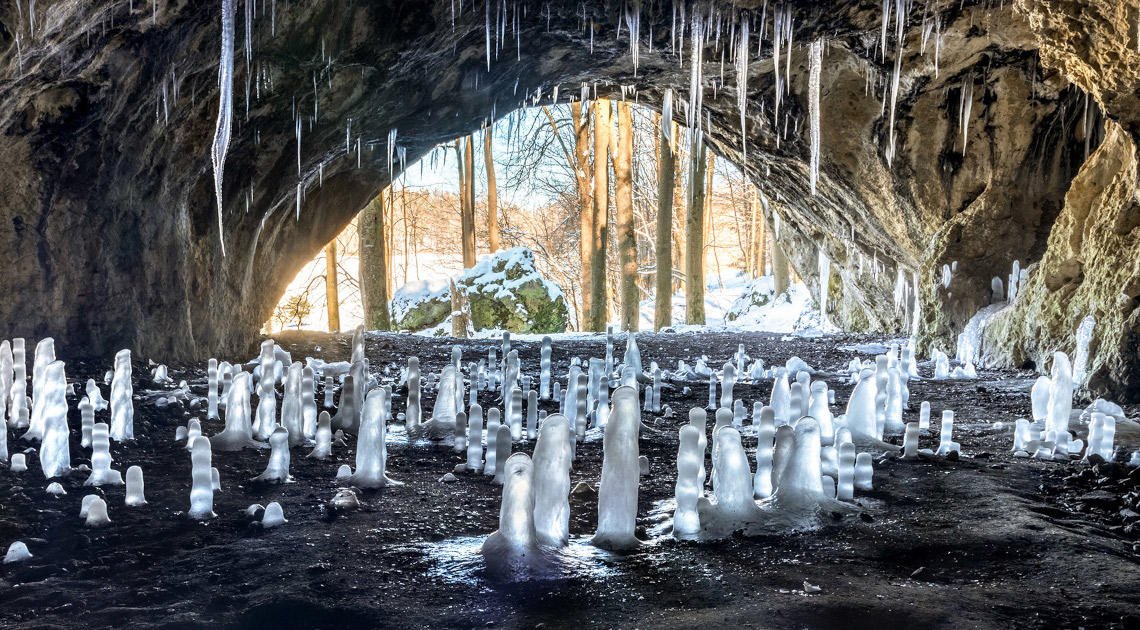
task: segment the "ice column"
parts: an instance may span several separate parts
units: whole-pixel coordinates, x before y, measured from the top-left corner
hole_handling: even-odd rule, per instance
[[[826,498],[823,492],[821,477],[820,440],[818,423],[809,416],[805,416],[795,424],[794,435],[780,473],[777,488],[774,495],[780,506],[804,507],[815,505]],[[781,444],[777,432],[777,448]]]
[[[838,477],[836,498],[839,500],[848,501],[853,499],[854,482],[856,462],[857,456],[854,444],[850,442],[844,442],[838,445]]]
[[[467,448],[467,460],[466,464],[467,470],[473,472],[483,470],[482,436],[483,426],[482,408],[478,405],[474,405],[470,407],[470,415],[468,427]]]
[[[775,413],[775,422],[777,427],[791,422],[791,411],[790,390],[787,372],[784,368],[778,368],[773,385],[770,404]]]
[[[259,400],[257,408],[257,418],[255,430],[255,435],[258,440],[267,440],[276,427],[276,402],[274,373],[276,362],[273,340],[267,340],[262,343],[260,359],[260,375],[258,383],[258,392]]]
[[[407,429],[412,429],[419,425],[422,417],[420,397],[421,397],[421,376],[418,357],[410,357],[408,360],[408,379],[407,377],[408,389],[406,408],[405,421]]]
[[[302,374],[303,368],[301,362],[295,362],[289,366],[286,382],[281,415],[281,425],[288,430],[290,447],[302,444],[306,441],[303,430],[302,401]]]
[[[94,424],[94,416],[95,410],[89,399],[85,398],[79,402],[78,406],[81,416],[81,447],[86,448],[91,446],[92,431]]]
[[[848,429],[854,434],[860,436],[881,439],[881,435],[878,431],[876,406],[877,386],[874,372],[869,369],[863,369],[860,373],[860,380],[856,385],[849,399],[846,412],[846,420]]]
[[[127,469],[126,478],[125,501],[126,506],[140,506],[146,504],[144,489],[144,482],[142,469],[138,466],[132,466]]]
[[[308,457],[320,460],[328,459],[332,453],[332,442],[331,419],[328,411],[321,411],[317,423],[317,427],[315,435],[315,447]]]
[[[362,412],[359,435],[357,441],[356,468],[351,478],[351,482],[361,487],[370,488],[402,484],[386,477],[386,462],[387,458],[385,441],[387,417],[386,398],[390,396],[389,386],[370,392],[366,400]]]
[[[1069,418],[1072,410],[1073,386],[1072,370],[1067,355],[1062,352],[1054,352],[1048,414],[1046,427],[1047,431],[1053,431],[1058,434],[1068,431]]]
[[[943,415],[940,437],[940,444],[936,455],[946,455],[950,452],[960,450],[960,446],[952,441],[952,436],[954,420],[954,412],[951,410],[944,410]]]
[[[718,433],[718,444],[715,462],[714,491],[717,518],[729,519],[736,523],[753,521],[761,516],[762,512],[754,501],[753,476],[739,433],[734,427],[724,427]]]
[[[720,407],[729,408],[733,407],[733,391],[736,379],[735,369],[732,363],[725,363],[722,368],[722,381],[721,388]]]
[[[191,505],[188,515],[192,518],[201,520],[214,518],[213,505],[212,460],[210,440],[200,436],[193,441],[191,452],[192,460],[192,476]]]
[[[678,475],[675,490],[676,508],[674,514],[673,535],[678,538],[685,538],[697,535],[700,530],[700,520],[696,505],[701,495],[700,478],[700,468],[704,462],[699,442],[702,433],[693,425],[685,425],[680,429],[677,462]]]
[[[247,372],[242,371],[235,376],[228,393],[225,415],[225,427],[222,432],[210,438],[211,447],[221,451],[233,451],[248,447],[255,446],[251,421],[250,386],[251,375]],[[193,446],[192,442],[188,442],[189,446]]]
[[[69,435],[67,423],[66,380],[63,361],[53,361],[45,367],[40,390],[36,392],[36,407],[40,412],[44,432],[40,452],[41,468],[46,478],[52,478],[70,471]]]
[[[500,425],[500,411],[496,408],[490,408],[487,413],[486,438],[486,449],[485,462],[483,470],[485,475],[494,475],[496,462],[497,451],[496,444],[498,436],[498,429]]]
[[[207,391],[207,419],[219,419],[218,399],[219,401],[218,387],[219,383],[218,378],[218,362],[216,358],[212,358],[208,360],[207,375],[208,386]]]
[[[538,393],[530,389],[527,393],[527,435],[528,439],[534,439],[538,437]]]
[[[859,453],[856,458],[854,472],[854,487],[860,490],[869,491],[873,489],[872,484],[873,474],[872,457],[870,453]]]
[[[114,365],[114,375],[112,383],[110,404],[112,419],[110,430],[110,437],[117,441],[121,441],[134,439],[133,426],[133,386],[131,380],[132,373],[129,350],[123,349],[116,354]]]
[[[570,478],[569,474],[571,463],[570,445],[566,437],[569,430],[569,420],[563,414],[554,414],[546,418],[542,425],[534,451],[533,459],[535,496],[534,517],[538,543],[549,546],[565,546],[568,542],[568,531]]]
[[[916,459],[918,454],[920,430],[917,423],[911,422],[906,424],[903,449],[903,459]]]
[[[508,571],[525,568],[543,560],[538,543],[534,514],[536,501],[534,483],[534,466],[530,458],[524,453],[517,453],[503,463],[506,470],[498,529],[485,540],[480,550],[492,572]]]
[[[269,438],[271,450],[269,461],[266,470],[261,474],[251,480],[257,482],[266,482],[287,483],[293,481],[289,474],[290,456],[289,446],[290,438],[288,429],[282,426],[278,426],[273,431]]]
[[[112,459],[109,449],[109,427],[104,423],[99,423],[94,425],[92,433],[92,440],[91,473],[83,485],[90,486],[113,485],[123,485],[123,480],[121,474],[111,468]]]
[[[634,535],[636,520],[639,475],[638,450],[638,434],[641,423],[636,390],[625,386],[616,389],[612,397],[613,412],[605,430],[603,445],[603,463],[598,498],[598,527],[591,544],[608,549],[628,549],[640,544]]]
[[[540,359],[540,397],[544,400],[549,400],[551,395],[551,345],[552,341],[549,336],[544,336],[542,340]]]
[[[761,410],[758,424],[756,428],[757,438],[756,456],[757,464],[753,480],[753,493],[756,498],[768,498],[773,494],[772,474],[774,439],[775,434],[774,413],[771,407],[764,406]]]
[[[495,442],[496,450],[496,470],[492,482],[496,484],[503,484],[505,479],[506,467],[504,464],[510,457],[512,444],[511,435],[511,427],[501,423],[498,429],[498,434]]]

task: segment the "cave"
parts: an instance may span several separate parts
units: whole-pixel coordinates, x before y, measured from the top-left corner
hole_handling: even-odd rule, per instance
[[[30,400],[5,391],[6,455],[0,474],[0,545],[24,542],[32,555],[0,568],[0,601],[11,626],[421,627],[740,624],[762,627],[1140,627],[1140,600],[1130,585],[1140,559],[1140,277],[1140,8],[1117,0],[502,0],[214,0],[210,2],[15,0],[0,9],[0,151],[6,156],[0,208],[7,271],[0,278],[0,340],[55,340],[50,358],[36,357]],[[276,353],[261,331],[294,277],[387,188],[438,147],[531,107],[601,100],[632,102],[686,127],[763,194],[762,218],[833,330],[817,337],[725,329],[645,331],[639,351],[667,372],[663,398],[641,410],[639,446],[649,470],[637,498],[636,551],[599,550],[588,541],[605,512],[601,481],[622,456],[603,420],[585,430],[571,474],[569,546],[556,571],[505,577],[481,565],[480,544],[506,522],[513,477],[503,486],[452,469],[464,459],[410,422],[408,357],[420,357],[424,419],[445,387],[453,347],[460,348],[470,400],[506,413],[514,378],[538,381],[542,337],[442,339],[385,331],[280,334]],[[758,407],[774,406],[780,378],[828,380],[831,412],[853,416],[863,370],[900,362],[914,369],[899,416],[909,424],[935,410],[920,438],[932,453],[903,458],[903,432],[856,444],[874,454],[874,488],[813,526],[758,532],[740,526],[713,541],[676,540],[687,408],[703,407],[708,382],[735,370],[737,396],[747,410],[740,452],[759,468]],[[270,449],[213,454],[217,518],[202,523],[188,516],[189,494],[203,478],[197,441],[223,430],[219,416],[206,414],[209,360],[229,361],[261,389],[263,373],[310,357],[312,396],[355,414],[332,445],[335,462],[357,470],[363,398],[385,394],[389,473],[403,485],[348,491],[360,504],[346,507],[338,490],[354,483],[292,442],[291,484],[249,482],[265,469]],[[109,505],[110,524],[95,529],[74,518],[98,453],[88,452],[81,398],[87,382],[134,408],[134,437],[111,431],[110,456],[117,467],[142,466],[149,507],[124,508],[119,486],[94,490]],[[554,335],[553,381],[607,354],[633,372],[598,378],[621,392],[653,390],[654,371],[599,333]],[[1073,422],[1024,444],[1020,420],[1036,426],[1040,376],[1050,409],[1071,407]],[[728,501],[728,462],[715,483],[700,480],[701,510]],[[70,451],[71,472],[46,477],[49,433]],[[245,507],[275,501],[287,522],[263,527]],[[511,347],[519,360],[507,389],[477,386],[487,374],[501,382]],[[29,438],[16,415],[16,398],[48,430]],[[943,451],[934,427],[950,409],[956,449]],[[345,406],[349,365],[372,391]],[[56,352],[67,364],[68,394],[46,375]],[[285,425],[288,375],[270,395]],[[526,431],[513,451],[540,457]],[[543,413],[575,415],[543,396]],[[709,441],[724,434],[711,406]],[[121,420],[97,406],[95,422]],[[62,496],[43,490],[57,476]]]

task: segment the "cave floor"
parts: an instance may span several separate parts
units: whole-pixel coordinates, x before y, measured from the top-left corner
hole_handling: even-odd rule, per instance
[[[178,627],[351,628],[361,627],[664,628],[1139,628],[1140,526],[1124,522],[1117,512],[1135,499],[1140,477],[1098,478],[1087,465],[1014,459],[1011,453],[1013,419],[1029,414],[1032,373],[982,370],[977,380],[913,381],[906,421],[917,420],[919,402],[931,401],[935,428],[942,409],[954,409],[962,457],[876,462],[873,491],[855,493],[864,510],[812,532],[700,542],[676,542],[666,531],[675,477],[676,433],[689,407],[707,402],[707,386],[696,384],[689,399],[678,388],[663,391],[663,402],[678,412],[673,419],[645,413],[644,420],[662,432],[643,434],[639,447],[652,469],[639,488],[639,533],[649,542],[624,556],[594,550],[586,544],[596,522],[596,495],[571,494],[572,550],[579,564],[552,578],[507,582],[487,577],[477,552],[482,538],[497,528],[501,489],[486,476],[461,474],[454,484],[437,481],[461,461],[449,446],[402,441],[402,426],[390,426],[388,474],[405,485],[361,492],[362,508],[348,511],[331,508],[337,466],[354,462],[353,440],[324,462],[304,458],[309,448],[293,448],[290,484],[264,485],[247,481],[265,469],[268,450],[213,454],[223,488],[215,497],[216,519],[203,523],[188,518],[191,457],[173,433],[193,415],[179,406],[156,407],[149,378],[136,378],[136,442],[111,445],[116,470],[139,464],[145,471],[147,507],[125,508],[123,487],[103,487],[113,524],[87,530],[77,517],[85,473],[63,479],[67,497],[49,497],[34,453],[24,474],[0,471],[0,544],[23,539],[36,557],[23,563],[0,566],[0,628]],[[822,372],[836,393],[835,413],[842,413],[852,387],[833,374],[856,356],[865,360],[875,353],[839,349],[845,345],[883,341],[870,337],[786,338],[770,334],[639,334],[643,359],[670,365],[705,354],[718,366],[743,342],[751,356],[781,364],[795,354]],[[443,368],[454,340],[369,334],[366,349],[374,372],[390,383],[408,356],[419,355],[425,373]],[[349,358],[348,336],[294,333],[277,338],[296,360],[312,355],[332,362]],[[603,356],[604,336],[566,338],[554,346],[554,373],[564,380],[570,356]],[[597,484],[601,465],[601,441],[581,445],[571,481]],[[247,505],[280,501],[289,523],[265,532],[244,513]],[[205,365],[171,367],[171,376],[204,396]],[[771,381],[737,384],[736,395],[747,403],[770,397]],[[515,341],[526,373],[537,375],[539,344]],[[106,365],[68,364],[69,379],[102,378]],[[466,362],[499,341],[462,340]],[[90,463],[72,429],[72,465]],[[1118,443],[1134,451],[1137,435],[1118,430]],[[922,447],[937,447],[937,433],[924,434]],[[433,393],[424,391],[425,417],[434,404]],[[396,395],[393,413],[404,412],[404,396]],[[207,435],[221,431],[221,421],[204,426]],[[493,395],[483,392],[480,404],[494,405]],[[514,448],[530,453],[533,443],[522,442]],[[136,377],[150,372],[136,362]],[[821,590],[805,593],[805,581]],[[11,453],[21,446],[10,436]]]

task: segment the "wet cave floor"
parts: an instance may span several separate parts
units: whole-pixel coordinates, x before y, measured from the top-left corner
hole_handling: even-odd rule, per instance
[[[276,628],[696,628],[1140,628],[1140,525],[1120,511],[1136,505],[1140,476],[1134,469],[1018,459],[1011,455],[1013,420],[1029,414],[1032,372],[979,370],[979,379],[946,381],[914,380],[904,421],[917,421],[920,402],[932,403],[932,431],[923,434],[922,447],[936,448],[940,411],[952,408],[961,458],[926,457],[916,462],[876,457],[873,492],[855,492],[862,509],[816,531],[702,542],[677,542],[667,532],[676,475],[677,432],[691,407],[707,403],[708,385],[696,383],[686,398],[680,386],[662,391],[663,404],[676,412],[672,419],[646,412],[642,419],[660,432],[643,432],[638,449],[650,461],[650,475],[641,478],[637,529],[647,544],[628,554],[608,554],[586,544],[596,525],[596,493],[571,494],[571,564],[549,578],[505,581],[487,576],[478,552],[482,538],[497,528],[501,489],[486,475],[459,474],[457,483],[438,481],[462,460],[450,446],[407,441],[398,422],[389,426],[388,474],[405,485],[358,492],[363,505],[355,511],[331,508],[337,466],[354,463],[353,438],[328,461],[307,460],[308,447],[292,449],[292,483],[269,485],[249,482],[267,466],[268,449],[213,454],[223,487],[214,499],[217,518],[203,523],[188,518],[191,461],[184,442],[174,441],[175,429],[204,410],[155,406],[147,367],[135,362],[135,442],[112,444],[113,468],[143,467],[148,506],[127,509],[122,487],[83,488],[84,472],[63,479],[66,497],[49,496],[34,452],[23,474],[0,469],[0,544],[24,540],[35,557],[25,562],[0,566],[0,628]],[[718,367],[743,343],[751,356],[775,365],[799,355],[837,392],[833,413],[843,413],[852,388],[842,371],[853,357],[872,359],[879,338],[844,336],[810,339],[764,333],[639,334],[643,362],[671,366],[706,355]],[[365,347],[374,374],[392,383],[409,356],[419,356],[424,374],[442,369],[456,341],[370,333]],[[348,360],[347,335],[293,334],[277,338],[294,359]],[[563,382],[571,357],[605,356],[602,335],[557,339],[553,355],[555,378]],[[571,481],[597,485],[603,459],[600,439],[580,446]],[[77,516],[81,497],[94,491],[106,496],[112,524],[88,529]],[[289,523],[265,531],[244,512],[249,505],[280,501]],[[205,396],[205,365],[169,367],[175,383],[185,378],[196,395]],[[735,398],[768,402],[772,380],[736,384]],[[538,377],[539,343],[515,341],[525,373]],[[79,416],[71,397],[72,465],[89,464],[89,449],[79,449]],[[101,378],[108,365],[68,364],[69,383]],[[498,340],[460,340],[465,363],[483,357]],[[1140,435],[1118,426],[1117,441],[1126,453],[1137,448]],[[424,389],[424,416],[434,406],[434,392]],[[222,421],[203,422],[207,436],[221,431]],[[396,392],[393,413],[404,412],[404,393]],[[10,453],[27,448],[9,431]],[[496,405],[492,392],[479,393],[484,408]],[[523,440],[513,450],[531,453],[534,444]],[[756,439],[744,436],[751,459]],[[240,363],[253,357],[222,357]]]

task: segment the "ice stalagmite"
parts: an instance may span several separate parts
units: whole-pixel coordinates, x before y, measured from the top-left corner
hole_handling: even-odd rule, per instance
[[[496,408],[492,408],[487,411],[486,434],[486,447],[485,462],[483,470],[484,474],[491,475],[495,474],[496,459],[498,451],[496,445],[499,433],[498,429],[500,425],[500,411]]]
[[[929,429],[929,423],[931,410],[930,403],[925,401],[920,404],[920,411],[919,430],[925,430]]]
[[[277,425],[276,418],[276,401],[274,373],[276,362],[273,339],[262,342],[260,358],[260,375],[258,383],[258,403],[254,431],[255,437],[259,440],[265,440],[269,439]]]
[[[1046,422],[1049,411],[1049,404],[1051,392],[1051,380],[1045,376],[1040,376],[1035,382],[1031,391],[1032,417],[1034,422]]]
[[[715,372],[710,371],[709,376],[709,389],[707,409],[714,410],[718,408],[717,391],[717,382]]]
[[[387,415],[385,398],[391,395],[387,387],[369,393],[363,408],[359,435],[357,439],[356,467],[350,481],[359,487],[374,488],[402,484],[385,476],[387,456],[385,443]]]
[[[791,411],[790,389],[787,371],[783,368],[779,368],[774,381],[770,401],[770,405],[773,409],[775,413],[775,423],[777,427],[792,422]]]
[[[337,413],[331,418],[332,427],[336,429],[347,430],[353,426],[354,420],[356,414],[355,409],[359,403],[355,399],[355,379],[351,374],[345,377],[341,392]]]
[[[312,368],[304,367],[302,371],[301,399],[302,431],[303,437],[310,440],[315,437],[318,417],[315,393],[315,374]]]
[[[888,378],[885,414],[884,434],[891,435],[901,434],[905,429],[902,419],[903,410],[902,381],[899,370],[893,367],[888,369]]]
[[[101,527],[110,524],[111,520],[109,519],[106,501],[102,498],[97,496],[90,495],[94,497],[88,505],[85,520],[85,527]]]
[[[869,491],[873,489],[873,471],[872,458],[870,453],[859,453],[856,458],[855,462],[853,483],[855,488],[860,490]]]
[[[527,393],[526,422],[526,432],[528,440],[537,438],[539,429],[538,424],[538,393],[530,389]]]
[[[131,466],[127,471],[126,477],[125,504],[132,507],[146,504],[144,488],[143,472],[139,466]]]
[[[219,397],[218,388],[219,384],[218,377],[218,361],[214,357],[208,360],[207,375],[207,419],[213,420],[219,418]]]
[[[502,463],[507,461],[511,454],[512,441],[511,438],[511,427],[505,424],[501,424],[498,429],[498,434],[495,442],[496,450],[496,469],[492,482],[501,485],[504,481],[504,476],[507,468]]]
[[[701,432],[693,425],[684,425],[679,432],[679,442],[677,460],[677,481],[675,487],[675,498],[676,506],[673,522],[673,535],[678,538],[694,538],[700,531],[700,519],[697,507],[701,495],[700,478],[700,468],[703,464],[703,455],[699,443]]]
[[[807,414],[816,419],[820,426],[821,442],[824,446],[831,446],[834,442],[834,427],[832,414],[829,406],[828,387],[826,381],[818,380],[810,384],[810,396]]]
[[[123,480],[120,472],[111,469],[112,458],[109,449],[109,427],[104,423],[96,423],[92,431],[92,441],[91,472],[84,485],[90,486],[113,485],[123,485]]]
[[[223,205],[222,186],[224,165],[230,139],[233,97],[234,20],[235,0],[222,0],[221,39],[222,43],[218,77],[220,92],[219,109],[212,149],[212,159],[214,174],[215,190],[217,201],[219,240],[223,257],[225,253],[223,217]]]
[[[78,407],[81,417],[81,447],[86,448],[91,446],[92,431],[94,426],[94,416],[95,412],[94,407],[88,398],[85,398],[79,402]]]
[[[837,499],[843,501],[853,500],[855,469],[857,456],[854,444],[850,442],[842,442],[838,448],[838,457]]]
[[[903,459],[916,459],[918,456],[918,449],[920,433],[919,427],[917,423],[912,422],[906,424],[904,439]],[[1024,422],[1023,420],[1018,422]]]
[[[468,471],[476,472],[483,469],[483,455],[482,450],[483,434],[483,425],[482,408],[478,405],[474,405],[470,407],[470,416],[468,425],[467,448],[467,456],[466,467]]]
[[[612,398],[613,410],[604,434],[603,447],[603,463],[598,494],[598,527],[591,544],[606,549],[628,549],[638,546],[641,542],[634,535],[636,520],[639,475],[638,450],[638,437],[641,421],[636,389],[623,386],[614,391]]]
[[[201,520],[214,518],[213,508],[212,457],[210,440],[200,436],[194,440],[191,450],[192,464],[192,486],[190,495],[191,505],[188,515],[192,518]]]
[[[259,482],[288,483],[292,481],[289,471],[290,464],[289,437],[289,430],[282,426],[278,426],[273,431],[269,439],[271,451],[266,470],[260,475],[252,479],[252,481]]]
[[[55,361],[54,340],[46,337],[37,344],[33,365],[32,408],[30,427],[21,439],[42,441],[45,430],[45,417],[42,409],[45,399],[40,396],[44,388],[44,379],[46,378],[47,366]]]
[[[946,455],[953,451],[960,451],[960,446],[956,443],[954,443],[952,439],[954,419],[954,412],[946,409],[943,413],[940,436],[940,444],[936,455]]]
[[[23,561],[33,557],[24,542],[20,541],[15,541],[9,547],[2,563],[7,564]]]
[[[1072,411],[1073,389],[1073,382],[1072,371],[1069,360],[1066,354],[1062,352],[1055,352],[1051,375],[1051,383],[1048,412],[1046,424],[1046,430],[1055,432],[1059,434],[1068,431],[1069,419]]]
[[[540,354],[540,390],[539,394],[542,400],[549,400],[551,395],[551,363],[552,341],[549,336],[543,336]]]
[[[717,446],[714,459],[714,503],[704,504],[699,509],[702,533],[716,537],[724,536],[764,519],[764,513],[754,501],[753,476],[739,433],[734,427],[724,427],[717,432]]]
[[[296,362],[289,366],[282,405],[281,418],[281,426],[288,430],[289,438],[289,446],[295,446],[305,443],[305,437],[303,431],[302,400],[301,393],[303,368],[301,362]]]
[[[454,435],[456,424],[456,415],[461,405],[457,405],[457,392],[461,393],[461,386],[457,387],[457,371],[454,364],[449,364],[443,369],[436,394],[436,398],[431,419],[417,427],[410,429],[409,435],[423,435],[431,439],[442,440]]]
[[[819,427],[814,418],[806,415],[797,422],[794,429],[794,442],[780,475],[779,484],[774,496],[781,508],[802,508],[815,507],[827,500],[822,488]]]
[[[407,378],[408,390],[406,406],[405,421],[407,429],[412,429],[420,424],[422,416],[420,399],[421,395],[421,376],[418,357],[411,357],[408,359]]]
[[[492,573],[514,572],[542,565],[546,562],[538,542],[534,513],[536,501],[534,482],[534,464],[525,453],[517,453],[504,462],[505,476],[498,529],[485,540],[480,551]]]
[[[22,453],[12,454],[9,466],[9,471],[17,473],[27,471],[26,459],[25,454]]]
[[[510,435],[513,440],[517,440],[522,439],[523,435],[522,408],[522,397],[523,393],[521,389],[516,388],[512,390],[510,401],[508,401],[508,407],[507,425],[510,429]]]
[[[467,426],[468,422],[466,413],[461,411],[456,414],[455,430],[453,436],[453,448],[456,453],[466,453],[467,447]]]
[[[244,448],[257,447],[258,443],[253,440],[253,430],[251,422],[250,386],[251,375],[247,372],[238,372],[228,392],[225,415],[225,427],[221,433],[209,438],[212,448],[221,451],[235,451]],[[192,442],[188,442],[189,446],[193,447]]]
[[[878,394],[875,373],[869,369],[863,369],[860,374],[860,380],[856,385],[849,399],[846,412],[846,419],[847,427],[853,434],[866,438],[880,439],[881,436],[878,431],[876,399]]]
[[[321,411],[317,423],[317,427],[315,435],[315,446],[313,450],[307,457],[320,460],[328,459],[332,454],[332,442],[331,419],[328,411]]]
[[[267,505],[260,522],[263,529],[274,528],[287,522],[284,516],[283,510],[279,502],[272,502]]]
[[[13,379],[14,359],[11,347],[11,342],[7,339],[0,341],[0,421],[9,418],[8,405],[13,383]]]
[[[773,492],[772,473],[775,430],[774,419],[774,413],[771,407],[765,406],[761,410],[756,432],[757,437],[756,456],[757,464],[753,479],[753,491],[755,498],[769,498]]]
[[[9,419],[16,419],[20,408],[26,409],[27,403],[26,397],[27,389],[26,359],[25,352],[25,339],[16,337],[12,342],[13,366],[13,375],[11,389],[2,393],[7,398],[9,407]],[[20,428],[17,423],[12,423],[15,427]]]
[[[736,380],[735,368],[732,363],[724,363],[722,370],[721,392],[720,401],[720,407],[729,408],[733,407],[733,390]]]
[[[133,426],[134,409],[133,404],[133,386],[131,381],[132,373],[129,350],[121,350],[116,355],[114,365],[114,375],[112,383],[110,404],[112,419],[110,430],[110,437],[117,441],[121,441],[134,439]]]
[[[569,474],[571,463],[570,445],[566,437],[569,430],[569,420],[563,414],[554,414],[547,417],[540,430],[533,457],[535,502],[534,509],[534,519],[538,543],[555,547],[565,546],[568,542],[569,531],[568,527],[570,478]]]
[[[708,447],[707,442],[707,412],[699,407],[695,407],[690,410],[689,417],[689,424],[698,430],[698,444],[700,464],[697,473],[698,488],[703,489],[706,477],[705,460],[705,456]]]
[[[642,360],[639,348],[636,341],[636,333],[630,331],[627,336],[627,345],[624,357],[624,362],[627,369],[632,368],[635,376],[641,376],[643,372]]]
[[[44,429],[40,453],[41,468],[46,478],[52,478],[67,473],[70,469],[69,434],[67,423],[66,380],[63,361],[53,361],[45,369],[40,391],[35,392],[36,396],[37,407],[40,412]]]

